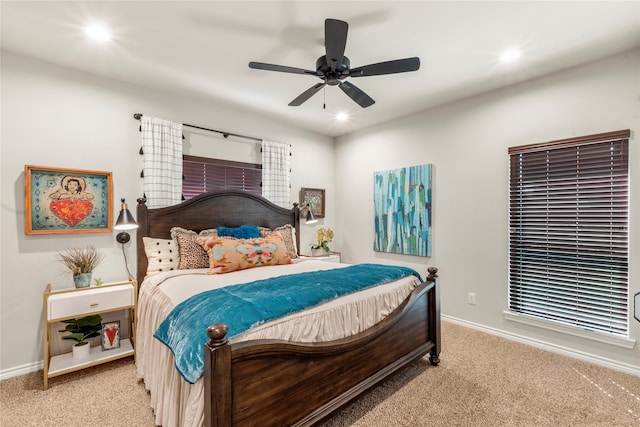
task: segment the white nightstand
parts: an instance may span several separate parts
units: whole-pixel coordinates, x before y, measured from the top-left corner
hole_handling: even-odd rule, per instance
[[[44,389],[48,389],[48,379],[57,376],[125,357],[134,355],[135,311],[137,296],[137,281],[131,280],[126,282],[112,283],[92,287],[52,291],[50,283],[46,286],[43,296],[44,326],[43,336],[44,344],[44,370],[43,375]],[[108,313],[123,310],[127,312],[129,331],[129,337],[121,339],[119,348],[102,351],[101,346],[92,346],[88,357],[79,360],[73,358],[71,353],[62,354],[51,357],[51,325],[64,320],[83,317],[88,315]]]
[[[311,256],[303,255],[299,256],[299,260],[301,261],[310,260],[316,260],[328,262],[339,263],[341,262],[341,256],[340,252],[332,252],[334,251],[330,252],[326,255],[320,256]]]

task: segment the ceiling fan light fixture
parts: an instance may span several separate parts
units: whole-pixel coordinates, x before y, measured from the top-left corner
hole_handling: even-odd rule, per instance
[[[349,117],[348,113],[344,112],[340,112],[336,114],[336,120],[339,121],[346,121]]]

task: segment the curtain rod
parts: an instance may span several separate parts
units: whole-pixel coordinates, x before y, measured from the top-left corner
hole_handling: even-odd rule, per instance
[[[193,128],[222,134],[225,139],[231,136],[247,139],[259,142],[263,141],[262,139],[244,135],[213,129],[183,123],[183,126],[185,126]],[[142,113],[136,113],[133,116],[135,120],[140,120],[143,115]]]

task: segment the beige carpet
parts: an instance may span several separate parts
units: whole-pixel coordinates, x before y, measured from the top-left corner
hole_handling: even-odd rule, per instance
[[[640,426],[640,378],[584,363],[536,349],[446,321],[443,325],[443,348],[440,365],[436,368],[421,360],[413,364],[325,422],[324,427],[350,426],[373,427],[406,426],[595,426]],[[147,393],[135,378],[133,364],[130,358],[52,379],[49,390],[43,392],[41,372],[1,381],[0,425],[4,427],[43,426],[63,427],[82,426],[154,426]]]

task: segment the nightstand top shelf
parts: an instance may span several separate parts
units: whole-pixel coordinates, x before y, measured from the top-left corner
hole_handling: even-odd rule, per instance
[[[50,295],[65,294],[63,293],[72,292],[83,291],[107,288],[115,286],[130,285],[136,285],[132,279],[127,281],[113,282],[108,283],[104,283],[100,286],[92,285],[88,287],[80,288],[71,287],[67,288],[56,289],[52,289],[52,284],[48,283],[45,288],[44,293]]]
[[[314,260],[330,262],[339,263],[341,262],[341,253],[339,252],[334,252],[332,251],[328,253],[329,254],[319,256],[301,255],[297,258],[301,261],[310,260]]]

